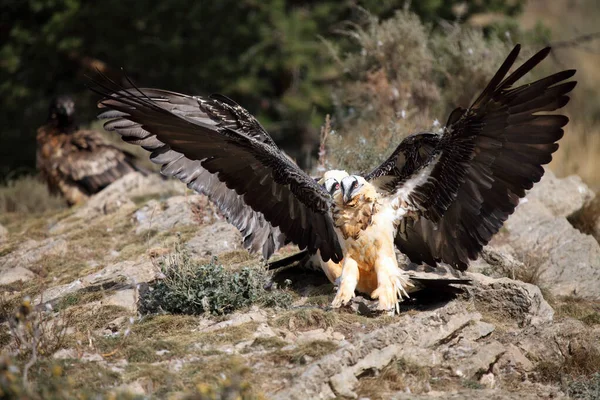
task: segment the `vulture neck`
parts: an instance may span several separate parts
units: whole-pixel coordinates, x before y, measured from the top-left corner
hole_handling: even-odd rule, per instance
[[[72,116],[63,116],[59,115],[55,117],[48,120],[47,125],[54,128],[54,133],[59,134],[69,134],[73,133],[79,129],[74,117]]]
[[[350,238],[357,240],[363,231],[373,224],[373,218],[378,211],[380,205],[379,196],[371,185],[365,185],[359,194],[353,197],[348,203],[344,204],[340,195],[336,197],[333,213],[334,224],[340,231],[345,240]]]

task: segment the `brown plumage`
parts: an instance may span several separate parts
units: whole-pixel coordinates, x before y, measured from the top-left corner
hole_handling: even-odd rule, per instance
[[[54,100],[51,105],[48,119],[45,125],[39,128],[37,134],[37,167],[43,180],[47,183],[50,192],[62,195],[70,206],[86,201],[88,197],[98,192],[111,183],[128,173],[136,170],[132,155],[112,145],[106,141],[100,132],[89,130],[78,130],[74,116],[74,101],[67,96],[61,96]]]
[[[345,239],[352,238],[356,240],[359,236],[361,231],[363,231],[372,224],[373,215],[377,213],[379,204],[377,198],[377,194],[374,189],[365,192],[351,200],[346,207],[340,207],[336,204],[333,209],[333,214],[334,226],[340,230]]]

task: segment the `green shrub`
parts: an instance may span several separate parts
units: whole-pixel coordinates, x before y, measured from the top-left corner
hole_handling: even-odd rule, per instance
[[[192,261],[188,253],[184,250],[178,249],[174,254],[166,258],[161,262],[160,267],[164,278],[141,294],[139,308],[142,313],[152,313],[162,310],[170,313],[223,315],[251,305],[274,306],[287,307],[291,302],[290,294],[280,290],[268,291],[263,288],[269,282],[269,275],[266,270],[259,267],[245,267],[239,270],[229,270],[218,264],[215,257],[209,264],[197,264]]]
[[[596,400],[600,400],[600,371],[588,378],[574,380],[568,384],[566,392],[568,396],[575,399]]]

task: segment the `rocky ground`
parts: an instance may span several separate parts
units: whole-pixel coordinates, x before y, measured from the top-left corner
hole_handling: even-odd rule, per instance
[[[438,398],[467,399],[600,398],[600,213],[593,193],[576,176],[558,180],[549,172],[527,197],[466,275],[472,284],[443,292],[431,290],[418,293],[401,307],[400,316],[377,315],[369,311],[369,300],[357,297],[353,306],[336,312],[327,308],[335,289],[319,274],[292,267],[275,278],[270,292],[286,294],[287,304],[256,303],[226,315],[184,315],[168,312],[141,314],[140,299],[164,277],[165,259],[178,252],[188,254],[196,265],[208,263],[214,255],[228,272],[248,266],[259,272],[263,262],[241,249],[238,231],[224,221],[204,197],[186,192],[181,185],[131,173],[109,187],[84,206],[54,214],[33,216],[10,214],[0,216],[0,386],[0,395],[29,393],[31,398],[64,398],[80,396],[203,398],[331,399],[335,398],[404,399]],[[280,254],[293,253],[294,248],[286,248]],[[191,302],[195,293],[187,293]]]

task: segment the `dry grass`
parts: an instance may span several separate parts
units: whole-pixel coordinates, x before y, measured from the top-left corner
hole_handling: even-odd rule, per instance
[[[591,203],[574,214],[568,217],[569,222],[577,229],[583,233],[591,235],[600,243],[600,195],[597,195]]]
[[[596,325],[600,325],[600,302],[598,301],[587,300],[575,297],[567,297],[563,298],[555,299],[553,306],[555,310],[555,318],[561,319],[567,317],[579,320],[591,326]]]
[[[50,210],[56,210],[67,207],[63,199],[49,193],[47,186],[36,177],[30,176],[25,176],[14,180],[10,181],[4,186],[0,186],[0,214],[11,213],[36,214]]]
[[[589,117],[580,115],[571,115],[571,121],[565,128],[565,134],[563,138],[560,142],[560,147],[554,156],[550,168],[555,172],[557,176],[567,176],[573,174],[579,175],[582,179],[596,191],[600,190],[600,121],[590,121]],[[596,93],[595,96],[600,96],[600,93]]]
[[[276,351],[270,354],[269,358],[277,364],[279,365],[284,362],[294,364],[306,364],[333,352],[338,349],[338,344],[330,341],[318,340],[301,344],[295,348],[290,350],[286,350]]]
[[[374,399],[381,399],[388,398],[391,393],[400,391],[404,392],[410,389],[410,393],[421,393],[431,391],[432,371],[428,368],[419,366],[400,359],[387,366],[377,374],[374,374],[370,371],[365,372],[359,379],[359,383],[357,391],[360,397],[366,397]]]
[[[579,346],[569,349],[569,353],[564,355],[564,359],[562,362],[548,361],[542,361],[536,365],[536,371],[541,382],[565,384],[568,379],[580,379],[584,377],[589,377],[600,371],[600,350],[590,343],[586,346]]]
[[[600,40],[596,39],[592,41],[564,47],[555,47],[548,68],[556,69],[577,68],[578,87],[574,90],[571,102],[566,109],[572,120],[565,130],[565,136],[561,141],[561,147],[555,155],[551,168],[560,176],[578,174],[596,190],[600,189],[600,95],[597,83],[600,79]],[[574,38],[580,35],[599,31],[596,22],[600,16],[600,9],[596,0],[564,1],[548,2],[541,0],[529,0],[520,19],[523,27],[527,30],[540,22],[551,29],[550,44]]]

